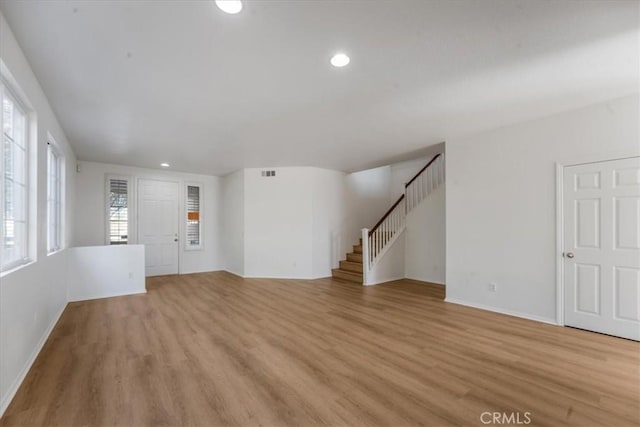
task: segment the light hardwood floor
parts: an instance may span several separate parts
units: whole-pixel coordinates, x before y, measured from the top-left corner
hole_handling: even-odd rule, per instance
[[[443,302],[441,289],[405,281],[368,288],[329,279],[312,281],[292,280],[242,279],[225,272],[148,279],[148,294],[70,303],[0,423],[4,426],[73,425],[200,425],[282,426],[333,425],[479,425],[482,412],[520,413],[521,421],[527,411],[533,425],[637,426],[640,421],[640,348],[639,343],[569,328],[561,328]]]

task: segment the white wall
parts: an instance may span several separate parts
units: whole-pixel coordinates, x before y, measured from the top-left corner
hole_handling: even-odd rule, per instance
[[[68,278],[67,283],[68,301],[78,301],[142,293],[146,292],[145,285],[145,258],[144,245],[118,245],[112,246],[78,247],[70,248],[67,254],[67,264]]]
[[[68,247],[73,241],[74,202],[75,186],[75,157],[48,101],[2,14],[0,12],[0,58],[11,74],[17,88],[26,99],[34,112],[37,125],[32,134],[35,138],[33,146],[38,152],[32,160],[37,163],[31,182],[34,196],[31,204],[32,220],[37,226],[34,235],[34,262],[0,277],[0,416],[5,409],[66,304],[66,251],[47,256],[46,245],[46,155],[47,133],[52,135],[65,157],[65,213],[64,246]]]
[[[408,213],[406,220],[405,273],[407,278],[434,283],[445,284],[446,260],[446,225],[445,204],[446,184],[442,184],[427,196],[425,200]]]
[[[221,178],[222,186],[222,211],[221,245],[223,256],[225,269],[237,275],[244,276],[244,218],[245,214],[244,201],[244,170],[240,170]]]
[[[311,168],[313,193],[312,202],[312,276],[314,278],[331,276],[331,268],[337,268],[340,260],[345,258],[347,252],[350,252],[352,245],[357,243],[357,238],[351,238],[358,231],[357,227],[352,227],[350,220],[351,214],[349,196],[346,185],[346,174],[337,171],[315,168]]]
[[[311,168],[286,167],[276,169],[276,177],[261,177],[261,169],[245,169],[245,241],[245,277],[256,277],[310,278],[312,274],[312,226],[313,222],[312,209],[312,178]]]
[[[447,141],[446,153],[447,183],[446,209],[447,215],[446,271],[447,299],[547,321],[556,321],[556,227],[556,162],[568,163],[612,159],[617,157],[640,154],[639,103],[637,94],[586,108],[496,130],[471,137]],[[489,281],[497,283],[497,292],[488,292]]]
[[[222,245],[225,256],[225,269],[241,276],[248,277],[301,278],[307,279],[330,276],[332,268],[336,267],[348,249],[358,239],[350,237],[359,231],[349,229],[350,205],[345,181],[346,175],[342,172],[311,167],[267,168],[276,171],[275,177],[263,177],[261,168],[244,169],[222,178],[222,216],[223,224]]]
[[[354,245],[361,234],[360,231],[363,228],[372,228],[382,216],[391,206],[390,200],[391,182],[391,168],[387,166],[366,170],[349,174],[346,178],[350,204],[350,229],[352,233],[351,238]]]
[[[97,246],[105,244],[106,214],[105,204],[106,176],[112,174],[131,177],[132,193],[130,199],[133,220],[130,232],[130,243],[136,243],[136,234],[135,223],[137,194],[136,192],[138,179],[153,179],[179,182],[181,191],[180,200],[180,217],[184,219],[185,187],[187,183],[195,183],[203,185],[203,218],[202,227],[203,241],[202,250],[185,250],[184,245],[180,246],[180,274],[219,270],[224,266],[220,244],[220,211],[221,199],[220,178],[212,176],[182,173],[165,170],[147,169],[83,161],[79,163],[81,171],[77,174],[76,189],[77,203],[83,213],[77,217],[76,226],[77,246]],[[180,233],[184,236],[184,224],[181,224]]]

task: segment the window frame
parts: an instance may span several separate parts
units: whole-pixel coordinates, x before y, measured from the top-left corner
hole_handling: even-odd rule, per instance
[[[183,218],[184,224],[184,251],[200,251],[204,249],[204,220],[203,222],[204,215],[204,184],[197,182],[185,182],[184,189],[184,214]],[[188,237],[189,225],[189,221],[188,216],[189,212],[188,208],[189,204],[189,187],[197,187],[199,190],[199,204],[198,208],[199,216],[198,222],[199,238],[199,244],[191,244]]]
[[[117,246],[117,244],[112,244],[111,240],[110,227],[111,223],[110,216],[110,184],[112,180],[126,181],[127,185],[127,239],[126,243],[121,243],[124,245],[128,245],[133,244],[132,239],[133,236],[132,231],[133,230],[132,225],[133,213],[132,198],[133,194],[132,189],[132,179],[130,176],[113,174],[106,174],[105,179],[105,194],[104,201],[105,223],[104,236],[105,234],[105,245],[110,246]]]
[[[33,246],[36,242],[32,242],[32,192],[36,190],[31,188],[32,156],[32,146],[31,139],[33,119],[32,111],[27,104],[2,74],[0,78],[0,156],[0,161],[3,165],[5,161],[4,150],[4,97],[8,97],[24,116],[24,210],[24,241],[21,256],[13,261],[5,263],[0,257],[0,274],[5,274],[17,268],[28,264],[34,261]],[[5,199],[5,179],[4,174],[0,178],[0,245],[4,245],[5,236],[4,217],[6,200]],[[4,66],[1,70],[4,74]]]
[[[48,134],[47,145],[47,254],[49,255],[64,249],[65,245],[64,241],[65,219],[65,157],[54,139]],[[51,181],[51,170],[52,160],[53,156],[56,167],[56,194],[55,211],[57,219],[55,226],[55,241],[53,246],[51,240]]]

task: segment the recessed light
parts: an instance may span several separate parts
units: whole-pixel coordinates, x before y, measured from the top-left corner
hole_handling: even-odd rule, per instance
[[[225,12],[229,14],[235,14],[239,13],[242,9],[242,2],[239,0],[216,0],[215,2],[218,8]]]
[[[170,167],[170,164],[168,163],[161,163],[160,166],[166,168]]]
[[[333,66],[336,67],[343,67],[349,64],[350,60],[350,59],[346,54],[342,53],[337,53],[332,57],[330,61]]]

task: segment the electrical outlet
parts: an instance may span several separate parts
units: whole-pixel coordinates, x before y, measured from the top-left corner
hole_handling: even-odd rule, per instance
[[[489,282],[488,289],[491,292],[495,292],[497,291],[497,287],[496,283],[490,283]]]

